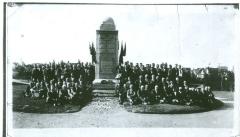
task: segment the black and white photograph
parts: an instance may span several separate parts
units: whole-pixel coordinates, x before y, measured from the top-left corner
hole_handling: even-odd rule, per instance
[[[5,39],[6,87],[5,91],[6,109],[6,135],[14,137],[32,137],[89,136],[125,136],[129,137],[156,136],[180,136],[180,131],[182,136],[205,137],[221,137],[240,136],[239,124],[234,123],[239,121],[236,111],[236,95],[239,89],[236,85],[236,73],[239,68],[236,51],[239,49],[237,43],[237,23],[239,19],[239,3],[218,3],[212,4],[204,3],[172,4],[150,3],[49,3],[6,2],[4,6],[5,16]]]

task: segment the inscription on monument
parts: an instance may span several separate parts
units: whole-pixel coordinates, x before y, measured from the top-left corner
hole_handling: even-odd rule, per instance
[[[111,61],[102,61],[101,64],[101,72],[108,73],[112,73],[113,69],[112,71],[113,68],[111,67],[113,66],[113,62]]]

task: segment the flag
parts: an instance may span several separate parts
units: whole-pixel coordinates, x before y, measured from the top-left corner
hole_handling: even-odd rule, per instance
[[[92,54],[92,47],[90,43],[89,44],[89,48],[91,56]]]
[[[119,58],[119,65],[122,64],[123,64],[123,45],[121,43],[121,48]]]
[[[125,43],[123,52],[123,56],[126,56],[126,43]]]
[[[121,43],[121,48],[119,58],[119,65],[122,64],[123,64],[123,45]]]
[[[94,59],[92,59],[94,63],[97,63],[96,58],[96,52],[93,42],[92,45],[92,58]]]
[[[95,53],[96,54],[93,43],[91,45],[89,42],[89,47],[90,53],[92,57],[92,63],[94,63],[95,62],[96,64],[96,57]]]

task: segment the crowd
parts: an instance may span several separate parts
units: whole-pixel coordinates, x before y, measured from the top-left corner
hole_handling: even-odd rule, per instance
[[[95,78],[95,68],[93,64],[87,63],[83,63],[79,61],[78,63],[68,63],[63,62],[57,63],[54,62],[46,64],[34,64],[31,70],[31,81],[26,90],[24,94],[26,97],[39,98],[45,99],[47,103],[53,104],[54,106],[58,105],[62,105],[68,103],[77,103],[87,100],[91,95],[92,87],[92,83]]]
[[[124,65],[119,65],[117,78],[119,81],[116,88],[119,96],[119,100],[120,104],[126,101],[133,105],[140,104],[144,104],[167,103],[171,104],[192,105],[206,105],[214,102],[214,96],[209,85],[205,84],[200,88],[192,86],[190,87],[188,82],[191,79],[190,74],[183,69],[181,65],[176,64],[174,67],[165,63],[155,65],[154,63],[148,64],[145,67],[142,63],[134,65],[126,61]]]

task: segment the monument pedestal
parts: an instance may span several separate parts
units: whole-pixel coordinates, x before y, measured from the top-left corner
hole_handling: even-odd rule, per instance
[[[93,84],[98,84],[104,81],[111,81],[115,84],[117,80],[113,79],[95,79],[93,82]]]
[[[96,78],[93,82],[93,87],[97,92],[97,90],[101,90],[101,92],[110,92],[105,90],[111,90],[115,93],[115,84],[116,82],[115,77],[117,73],[116,69],[118,64],[118,48],[119,44],[118,37],[118,32],[116,29],[114,22],[112,18],[107,18],[101,25],[99,30],[96,31],[96,59],[97,61],[95,65],[95,78]]]
[[[97,83],[107,81],[115,81],[113,80],[115,77],[117,72],[118,60],[118,48],[119,44],[118,37],[118,31],[116,30],[114,22],[112,18],[108,18],[107,20],[103,21],[103,22],[100,27],[100,30],[97,30],[96,33],[96,61],[97,61],[95,65],[95,79],[96,77],[95,83]]]
[[[95,79],[93,82],[93,86],[94,90],[115,90],[116,79],[115,81],[115,79]]]

